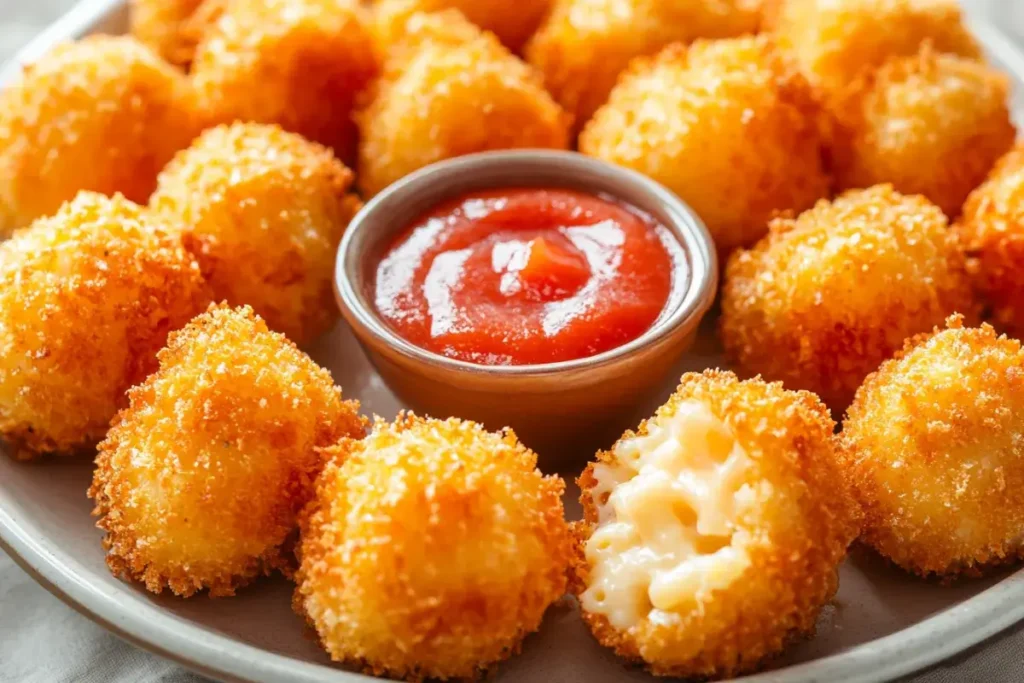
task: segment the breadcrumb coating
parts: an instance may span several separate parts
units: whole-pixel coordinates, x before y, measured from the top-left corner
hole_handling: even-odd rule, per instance
[[[121,412],[99,450],[90,497],[94,499],[98,526],[106,532],[107,563],[114,574],[144,583],[149,591],[160,593],[165,587],[185,598],[207,588],[211,597],[230,595],[253,578],[290,565],[282,546],[296,527],[296,515],[310,499],[324,459],[318,450],[342,438],[362,436],[365,424],[357,402],[345,401],[326,370],[320,368],[282,335],[271,332],[249,307],[235,309],[213,305],[182,330],[171,334],[167,347],[159,353],[160,369],[129,392],[130,407]]]
[[[1018,145],[1000,160],[984,183],[969,196],[956,227],[957,233],[967,253],[967,268],[976,292],[981,296],[993,320],[999,328],[1018,338],[1024,335],[1024,281],[1019,277],[1024,270],[1024,146]]]
[[[654,54],[673,42],[690,42],[698,38],[727,38],[755,32],[759,29],[761,0],[553,0],[552,10],[526,48],[527,60],[543,73],[546,85],[560,104],[574,116],[578,130],[607,99],[620,74],[635,57]]]
[[[59,46],[24,70],[20,79],[0,91],[0,238],[40,217],[54,214],[64,202],[72,200],[81,189],[109,195],[121,193],[134,202],[145,203],[154,187],[158,172],[178,150],[188,145],[198,130],[195,102],[185,76],[164,62],[132,37],[97,36]]]
[[[456,9],[438,13],[412,15],[405,26],[402,43],[393,48],[382,77],[369,94],[365,104],[356,116],[361,135],[357,181],[364,195],[373,195],[409,173],[435,162],[475,152],[516,148],[568,148],[570,119],[544,90],[539,75],[513,55],[491,33],[474,28]]]
[[[818,199],[828,195],[831,182],[823,167],[824,142],[819,125],[819,111],[802,76],[785,60],[766,36],[697,42],[688,48],[674,44],[655,57],[636,60],[580,136],[581,152],[637,170],[657,180],[686,200],[705,221],[721,253],[754,242],[766,232],[768,220],[780,210],[806,210]]]
[[[82,193],[52,217],[43,218],[0,245],[0,432],[14,447],[14,456],[25,460],[46,452],[69,454],[94,444],[104,436],[112,417],[126,404],[125,391],[157,367],[156,352],[163,346],[170,331],[183,325],[207,305],[209,298],[197,264],[179,243],[137,206],[118,195],[111,199],[92,193]]]
[[[130,0],[129,24],[132,35],[170,63],[186,69],[191,63],[194,53],[208,10],[221,3],[221,0]]]
[[[249,304],[274,329],[302,345],[326,330],[338,318],[333,296],[333,272],[338,244],[347,225],[361,203],[349,191],[354,175],[326,148],[270,125],[240,123],[207,130],[190,148],[180,153],[161,175],[150,205],[170,225],[180,226],[186,247],[195,254],[217,300],[225,300],[234,305]]]
[[[493,32],[510,50],[518,51],[539,26],[552,4],[552,0],[376,0],[373,6],[376,23],[387,42],[394,39],[394,32],[401,33],[408,18],[417,12],[434,12],[452,9],[460,11],[467,19],[481,28]]]
[[[973,319],[978,311],[966,276],[963,256],[941,210],[920,196],[902,196],[886,184],[863,190],[847,192],[831,202],[823,201],[794,219],[782,218],[772,221],[769,234],[750,250],[737,251],[728,262],[722,296],[721,337],[727,352],[746,372],[763,374],[767,379],[784,381],[788,387],[814,391],[836,412],[846,408],[863,379],[903,345],[904,339],[932,328],[957,310]]]
[[[565,482],[555,476],[544,477],[536,468],[537,457],[509,431],[491,434],[475,423],[454,419],[440,421],[401,414],[393,425],[379,420],[366,440],[344,440],[329,452],[334,456],[317,481],[315,498],[302,515],[295,609],[314,625],[324,646],[334,660],[361,667],[365,672],[413,681],[475,678],[486,668],[517,652],[524,637],[538,628],[546,608],[564,594],[571,542],[561,500]]]
[[[192,68],[192,81],[198,94],[201,111],[207,124],[231,123],[237,120],[277,124],[287,130],[333,148],[340,158],[349,162],[354,155],[356,130],[350,116],[359,92],[378,74],[379,60],[367,12],[357,0],[224,0],[220,15],[206,30],[198,46]]]
[[[987,566],[1020,558],[1024,515],[1024,367],[1024,354],[1018,341],[997,335],[992,327],[966,328],[958,315],[947,321],[947,328],[909,340],[904,350],[865,381],[850,409],[842,434],[845,472],[865,510],[865,527],[862,540],[903,568],[921,575],[977,575]]]
[[[794,640],[812,635],[820,609],[832,598],[838,586],[838,568],[859,528],[859,510],[839,473],[833,436],[834,424],[826,407],[812,393],[783,390],[781,383],[766,383],[758,378],[741,382],[730,372],[709,370],[684,375],[676,392],[636,433],[627,432],[611,451],[600,452],[579,478],[585,519],[573,526],[577,541],[572,590],[581,597],[594,577],[586,555],[586,544],[594,532],[616,518],[602,519],[598,509],[623,482],[612,488],[601,487],[600,468],[618,468],[617,452],[634,439],[644,437],[671,419],[681,406],[695,402],[708,409],[727,431],[730,441],[744,452],[749,464],[741,475],[732,504],[731,538],[708,540],[746,554],[748,566],[726,586],[688,598],[668,613],[655,608],[647,595],[643,596],[649,615],[626,630],[614,628],[606,616],[583,610],[583,617],[599,642],[624,658],[641,663],[655,675],[690,677],[729,677],[753,670]],[[700,508],[675,511],[673,517],[699,530],[704,520]],[[705,463],[689,462],[690,477],[703,477]]]
[[[951,217],[956,216],[970,191],[980,184],[1000,156],[1012,147],[1016,134],[1008,109],[1008,78],[980,62],[938,53],[926,45],[917,55],[892,60],[851,87],[836,110],[837,126],[832,154],[837,182],[840,189],[865,187],[886,181],[903,193],[925,195]]]
[[[978,59],[981,54],[978,44],[964,25],[959,0],[778,0],[767,14],[766,22],[782,48],[792,53],[811,82],[829,94],[836,94],[858,77],[879,67],[891,58],[916,55],[922,43],[930,42],[936,51]]]

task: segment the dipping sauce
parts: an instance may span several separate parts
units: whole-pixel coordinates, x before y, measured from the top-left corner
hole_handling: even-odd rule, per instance
[[[615,200],[576,191],[526,188],[476,192],[441,204],[415,222],[388,249],[377,268],[374,297],[377,310],[396,333],[417,346],[451,358],[486,365],[540,364],[583,358],[612,349],[639,337],[656,322],[668,302],[675,278],[686,278],[686,254],[668,230],[641,212]]]

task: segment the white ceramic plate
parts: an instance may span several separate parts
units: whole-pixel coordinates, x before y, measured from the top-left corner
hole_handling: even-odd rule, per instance
[[[113,578],[107,570],[85,492],[91,477],[91,461],[50,459],[22,465],[0,454],[0,544],[37,580],[70,605],[127,640],[216,679],[284,683],[353,683],[374,680],[335,668],[305,632],[303,624],[290,610],[291,586],[282,579],[262,580],[231,599],[211,600],[201,597],[185,600],[151,594]],[[910,578],[865,551],[855,551],[842,569],[839,593],[819,619],[817,637],[793,648],[768,671],[743,680],[751,682],[882,681],[919,670],[963,650],[1024,619],[1024,570],[948,587]],[[540,633],[528,638],[522,654],[499,668],[499,683],[554,681],[562,683],[635,683],[654,680],[640,671],[626,667],[592,640],[568,599],[550,610]],[[349,332],[341,325],[309,349],[315,359],[330,369],[348,396],[361,398],[366,411],[393,418],[400,406],[371,368]],[[30,61],[58,41],[98,31],[124,32],[126,13],[119,0],[87,0],[28,47],[18,60]],[[973,26],[987,47],[992,61],[1014,77],[1019,96],[1024,85],[1024,58],[1003,34],[986,24]],[[720,364],[710,324],[706,326],[700,343],[687,364],[693,370]],[[566,497],[570,514],[578,513],[574,490]],[[0,71],[0,83],[10,78],[17,66]]]

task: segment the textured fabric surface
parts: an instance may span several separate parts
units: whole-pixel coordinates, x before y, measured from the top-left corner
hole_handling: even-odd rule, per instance
[[[203,683],[205,679],[187,672],[173,664],[128,645],[62,603],[37,584],[0,551],[0,683]]]
[[[177,666],[126,644],[66,606],[39,586],[0,551],[0,683],[203,683],[206,679],[189,673]],[[1018,627],[946,663],[908,679],[913,683],[1013,683],[1024,681],[1024,627]],[[73,4],[73,0],[0,0],[0,63]],[[999,14],[1000,25],[1013,31],[1024,42],[1024,0],[963,0],[970,12],[989,12]]]

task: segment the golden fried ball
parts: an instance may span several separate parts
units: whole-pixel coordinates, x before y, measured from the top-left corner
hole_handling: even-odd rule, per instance
[[[219,9],[222,0],[130,0],[130,33],[170,63],[182,67],[188,67],[191,63],[196,45],[208,18]]]
[[[568,148],[570,119],[549,96],[536,73],[507,50],[493,34],[476,29],[454,10],[437,13],[412,15],[404,28],[405,47],[398,46],[386,65],[385,72],[357,116],[361,135],[357,177],[360,189],[370,196],[411,172],[435,162],[470,153],[509,148]]]
[[[156,594],[166,588],[185,598],[207,588],[211,596],[229,595],[255,577],[289,565],[282,545],[296,526],[296,515],[310,499],[323,460],[318,450],[345,436],[360,437],[365,421],[358,416],[358,403],[345,401],[329,375],[280,334],[274,333],[247,307],[235,309],[215,305],[172,336],[159,355],[160,369],[129,393],[130,407],[121,412],[100,448],[90,496],[95,500],[99,527],[106,532],[107,562],[114,574],[142,582]]]
[[[197,92],[202,113],[208,124],[233,122],[237,120],[279,124],[283,128],[333,148],[340,158],[350,161],[355,149],[355,126],[350,117],[357,95],[378,72],[378,57],[366,12],[356,0],[225,0],[221,15],[206,31],[196,51],[191,78]]]
[[[824,142],[819,132],[819,113],[804,79],[785,61],[766,36],[697,42],[690,47],[671,46],[655,57],[636,60],[580,136],[581,152],[637,170],[659,181],[687,201],[705,221],[721,253],[753,242],[766,232],[768,220],[779,210],[803,210],[828,193],[830,181],[823,167]]]
[[[859,188],[886,181],[902,192],[923,194],[951,216],[956,216],[969,192],[981,183],[998,158],[1012,147],[1016,135],[1007,106],[1008,79],[983,63],[934,52],[926,46],[917,56],[894,59],[853,87],[837,110],[838,121],[833,152],[834,169],[839,188]]]
[[[839,474],[830,414],[817,397],[756,379],[740,382],[733,373],[712,370],[684,375],[675,395],[634,433],[630,431],[586,468],[579,480],[585,519],[574,527],[578,540],[573,586],[585,621],[601,644],[659,676],[727,678],[755,668],[765,659],[780,652],[790,641],[813,633],[818,613],[838,588],[838,568],[859,528],[859,509]]]
[[[82,193],[53,217],[43,218],[0,245],[0,433],[17,449],[16,456],[26,459],[45,452],[69,453],[94,444],[104,436],[111,419],[126,402],[124,392],[156,368],[156,355],[169,334],[204,309],[209,300],[198,266],[176,239],[170,237],[137,206],[118,195],[111,199],[92,193]]]
[[[318,480],[315,498],[302,516],[295,608],[315,626],[322,644],[334,660],[361,667],[371,674],[416,680],[424,678],[475,678],[477,673],[517,651],[523,638],[538,628],[546,608],[565,593],[571,540],[561,501],[564,484],[558,477],[544,477],[536,468],[536,455],[519,443],[512,433],[490,433],[474,423],[453,419],[437,421],[402,414],[393,425],[379,421],[365,441],[343,440]]]
[[[181,227],[186,247],[195,254],[217,300],[250,305],[270,326],[301,345],[325,331],[337,316],[333,296],[333,273],[338,244],[360,201],[347,192],[352,183],[352,174],[328,149],[272,125],[238,124],[209,129],[188,149],[180,153],[162,173],[150,205],[168,224]]]
[[[859,75],[876,68],[892,57],[915,55],[923,43],[930,42],[937,51],[975,58],[980,56],[979,46],[963,24],[959,0],[778,0],[766,21],[782,47],[791,52],[798,61],[810,81],[831,95],[844,88]]]
[[[901,347],[906,338],[932,328],[952,312],[977,313],[964,268],[964,259],[941,211],[921,196],[904,196],[885,185],[843,194],[832,202],[823,201],[794,219],[783,218],[772,221],[769,234],[750,250],[736,251],[728,262],[722,296],[721,336],[728,354],[747,372],[763,374],[767,379],[784,381],[787,387],[814,391],[837,412],[846,407],[864,378]]]
[[[575,116],[577,128],[581,128],[590,117],[607,99],[619,75],[634,57],[652,55],[673,42],[689,42],[697,38],[725,38],[756,32],[760,22],[760,0],[553,0],[553,9],[526,48],[527,59],[543,73],[546,84],[559,103]]]
[[[493,32],[510,50],[519,50],[530,36],[535,32],[552,4],[552,0],[377,0],[374,5],[376,22],[387,41],[393,32],[401,33],[408,18],[417,12],[432,12],[454,9],[458,10],[470,21],[483,29]]]
[[[18,80],[0,92],[0,238],[40,217],[53,213],[83,189],[110,195],[120,192],[133,201],[145,203],[153,189],[158,172],[178,150],[188,145],[198,130],[195,105],[186,77],[164,62],[133,38],[98,36],[58,47],[25,70]]]
[[[1000,160],[986,181],[969,195],[956,229],[968,256],[967,268],[975,289],[980,295],[997,325],[1017,338],[1024,336],[1024,280],[1020,277],[1024,270],[1024,145],[1018,145]]]
[[[1018,341],[997,335],[991,327],[965,328],[960,317],[952,317],[947,329],[910,340],[900,356],[887,362],[865,381],[848,413],[842,436],[845,472],[865,510],[865,527],[862,540],[907,570],[923,575],[977,574],[984,566],[1020,557],[1024,526],[1024,354]]]

